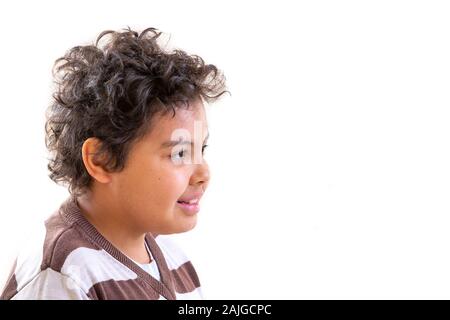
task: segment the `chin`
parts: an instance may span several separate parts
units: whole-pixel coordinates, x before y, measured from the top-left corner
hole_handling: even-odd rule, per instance
[[[197,223],[197,219],[195,218],[193,218],[191,222],[187,223],[187,222],[178,226],[177,227],[177,231],[173,232],[176,233],[182,233],[187,232],[195,228],[195,227]]]
[[[182,233],[187,232],[195,228],[195,227],[197,223],[197,218],[196,216],[192,216],[187,218],[185,217],[177,219],[178,220],[174,222],[177,224],[173,226],[173,233]]]
[[[185,218],[187,217],[180,217],[177,219],[171,224],[165,226],[167,227],[162,230],[158,230],[157,234],[167,235],[187,232],[195,228],[196,224],[197,224],[197,220],[196,216],[194,216],[187,219]]]

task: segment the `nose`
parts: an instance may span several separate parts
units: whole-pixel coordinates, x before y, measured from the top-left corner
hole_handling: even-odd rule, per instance
[[[194,172],[192,176],[192,184],[195,185],[200,185],[204,186],[204,190],[205,189],[210,179],[210,174],[209,167],[206,161],[203,159],[201,163],[195,164],[195,168]]]

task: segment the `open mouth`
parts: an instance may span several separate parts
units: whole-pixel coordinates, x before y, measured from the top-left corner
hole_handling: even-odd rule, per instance
[[[177,202],[178,206],[186,213],[191,215],[195,214],[200,210],[199,203],[199,199],[193,199],[188,201],[178,200]]]
[[[192,205],[194,204],[198,204],[199,200],[200,199],[195,199],[187,201],[179,200],[176,202],[183,204],[188,204]]]

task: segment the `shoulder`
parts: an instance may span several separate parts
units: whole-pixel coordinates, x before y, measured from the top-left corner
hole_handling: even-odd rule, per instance
[[[19,298],[27,292],[32,291],[34,287],[38,288],[42,297],[45,297],[43,289],[50,285],[53,292],[59,291],[56,288],[67,281],[72,281],[70,273],[64,274],[64,266],[68,258],[77,248],[89,246],[89,242],[82,238],[72,225],[66,223],[56,211],[47,220],[35,225],[33,229],[28,235],[20,249],[3,293],[1,298],[11,298],[16,295]]]
[[[65,221],[59,213],[54,213],[45,223],[45,237],[43,242],[41,242],[41,247],[43,254],[42,258],[41,269],[51,268],[56,271],[60,271],[76,258],[82,258],[85,256],[90,256],[101,249],[91,241],[89,239],[85,234],[79,230],[75,224]]]
[[[75,223],[71,224],[66,222],[62,228],[52,227],[60,223],[61,216],[47,221],[47,241],[44,242],[43,252],[44,252],[43,262],[41,269],[50,269],[70,278],[82,288],[87,293],[96,284],[108,281],[117,281],[128,280],[137,278],[136,273],[131,270],[107,252]]]
[[[46,221],[38,226],[26,241],[25,245],[20,251],[11,275],[2,297],[9,299],[15,296],[19,298],[29,297],[42,298],[55,294],[60,297],[72,297],[88,293],[90,288],[96,283],[112,279],[118,280],[135,278],[136,274],[125,267],[89,238],[76,224],[67,221],[56,211]]]

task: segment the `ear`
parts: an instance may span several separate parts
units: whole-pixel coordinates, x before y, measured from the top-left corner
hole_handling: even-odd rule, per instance
[[[107,183],[111,182],[111,175],[108,171],[104,169],[102,161],[104,159],[99,159],[99,155],[95,154],[100,150],[101,142],[98,138],[90,137],[83,142],[82,149],[82,158],[86,169],[91,177],[100,183]]]

